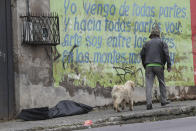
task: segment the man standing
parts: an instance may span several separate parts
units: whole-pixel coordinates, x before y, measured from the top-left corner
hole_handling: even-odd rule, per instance
[[[149,37],[151,40],[145,43],[140,53],[140,54],[142,61],[143,66],[145,69],[146,88],[146,96],[147,106],[147,110],[151,110],[152,108],[152,89],[154,81],[155,76],[157,76],[159,82],[160,96],[161,106],[164,106],[170,103],[167,101],[166,94],[166,88],[164,80],[164,66],[166,63],[167,61],[167,69],[169,73],[171,70],[171,63],[169,55],[169,52],[167,44],[160,39],[160,32],[158,28],[154,28],[154,30],[153,28]]]

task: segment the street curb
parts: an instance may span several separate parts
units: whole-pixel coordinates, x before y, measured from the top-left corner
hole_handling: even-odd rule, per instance
[[[49,131],[67,131],[92,128],[114,125],[128,124],[135,123],[140,123],[148,121],[152,121],[165,120],[179,118],[191,116],[195,116],[196,114],[196,106],[180,106],[178,107],[171,107],[155,109],[151,110],[147,110],[140,112],[130,112],[130,114],[126,115],[113,116],[105,119],[102,119],[94,121],[92,125],[88,127],[89,126],[84,126],[82,122],[69,125],[57,125],[49,127],[38,127],[30,129],[26,129],[25,131],[42,131],[40,130]]]

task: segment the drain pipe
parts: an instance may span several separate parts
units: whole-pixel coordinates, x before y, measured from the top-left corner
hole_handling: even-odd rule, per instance
[[[26,0],[26,6],[27,16],[30,16],[30,11],[29,4],[29,0]]]

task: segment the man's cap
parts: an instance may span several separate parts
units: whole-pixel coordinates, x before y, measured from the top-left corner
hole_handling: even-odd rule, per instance
[[[149,38],[153,38],[151,37],[155,35],[159,37],[160,37],[160,32],[158,24],[154,24],[156,25],[153,27],[150,35]]]

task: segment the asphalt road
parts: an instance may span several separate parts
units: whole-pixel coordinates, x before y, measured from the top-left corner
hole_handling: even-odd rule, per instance
[[[176,119],[163,121],[151,122],[142,123],[132,124],[117,126],[112,126],[97,128],[92,128],[84,130],[80,130],[83,131],[196,131],[196,117],[188,117],[186,118]]]

